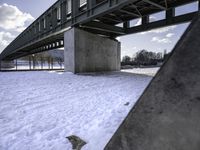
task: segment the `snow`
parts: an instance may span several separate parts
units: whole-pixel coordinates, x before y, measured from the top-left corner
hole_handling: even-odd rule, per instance
[[[75,75],[71,73],[64,72],[44,71],[37,72],[0,72],[0,150],[71,150],[71,144],[65,137],[72,135],[78,136],[88,143],[83,148],[83,150],[102,150],[122,122],[145,88],[152,78],[153,77],[142,75],[136,75],[131,73],[125,72],[99,73]],[[130,102],[129,106],[123,105],[128,102]]]
[[[136,74],[140,74],[152,76],[156,76],[155,75],[158,71],[160,68],[161,67],[151,67],[153,68],[149,67],[147,68],[141,68],[127,69],[122,70],[122,72],[127,72]]]

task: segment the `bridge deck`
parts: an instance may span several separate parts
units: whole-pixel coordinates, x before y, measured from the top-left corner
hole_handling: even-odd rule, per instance
[[[0,59],[10,60],[35,53],[57,48],[64,46],[63,40],[64,36],[64,32],[71,27],[78,27],[90,32],[113,38],[124,35],[134,33],[140,32],[156,28],[190,21],[196,13],[196,12],[191,13],[180,16],[175,16],[175,8],[181,5],[198,1],[196,0],[95,0],[82,0],[78,1],[64,0],[59,0],[54,4],[37,19],[14,40],[11,44],[7,46],[1,54]],[[166,14],[165,19],[159,21],[151,22],[149,20],[149,16],[154,13],[160,12],[165,10]],[[138,18],[142,18],[142,25],[130,27],[130,21]],[[116,26],[121,23],[123,23],[122,27]]]

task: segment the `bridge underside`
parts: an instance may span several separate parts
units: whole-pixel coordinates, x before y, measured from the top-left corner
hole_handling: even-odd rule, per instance
[[[108,38],[113,39],[119,36],[141,32],[157,28],[186,22],[190,21],[197,13],[197,12],[190,13],[176,17],[175,10],[176,7],[182,5],[192,2],[197,2],[197,0],[182,0],[178,1],[170,0],[104,0],[88,0],[84,4],[84,0],[78,1],[71,1],[70,5],[67,0],[59,0],[35,21],[24,31],[1,53],[0,58],[2,60],[12,60],[24,56],[32,54],[57,48],[64,47],[64,33],[72,27],[80,28],[81,29]],[[162,20],[151,22],[149,16],[154,13],[160,12],[164,11],[166,15]],[[141,18],[141,25],[137,26],[131,26],[129,21],[140,18]],[[123,26],[116,26],[122,22]]]

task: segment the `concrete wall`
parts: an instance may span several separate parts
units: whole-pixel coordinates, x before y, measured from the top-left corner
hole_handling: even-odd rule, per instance
[[[88,72],[109,71],[119,71],[120,69],[120,42],[99,36],[76,28],[72,28],[72,29],[66,32],[64,36],[65,54],[65,71],[69,71],[75,73]]]
[[[124,121],[105,148],[105,150],[200,150],[200,37],[200,15],[192,23],[174,49],[173,52],[167,61],[149,85],[135,106],[130,112]]]
[[[66,33],[65,31],[64,38],[64,61],[65,71],[67,71],[75,73],[75,32],[74,34],[75,30],[73,28],[72,29],[67,31]]]

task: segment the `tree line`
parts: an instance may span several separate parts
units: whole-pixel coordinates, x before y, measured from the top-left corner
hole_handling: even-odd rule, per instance
[[[54,62],[58,63],[61,66],[61,68],[64,62],[64,50],[58,50],[54,49],[56,50],[45,51],[45,52],[38,53],[31,55],[26,56],[21,58],[21,60],[23,60],[30,61],[30,60],[34,62],[34,65],[39,65],[41,62],[42,60],[44,64],[46,61],[49,65],[50,64]]]
[[[127,65],[136,66],[148,66],[157,65],[163,62],[164,61],[164,57],[162,53],[160,52],[157,53],[155,52],[145,50],[141,50],[139,51],[135,54],[136,55],[132,57],[128,56],[124,56],[122,59],[121,65],[123,66]]]

